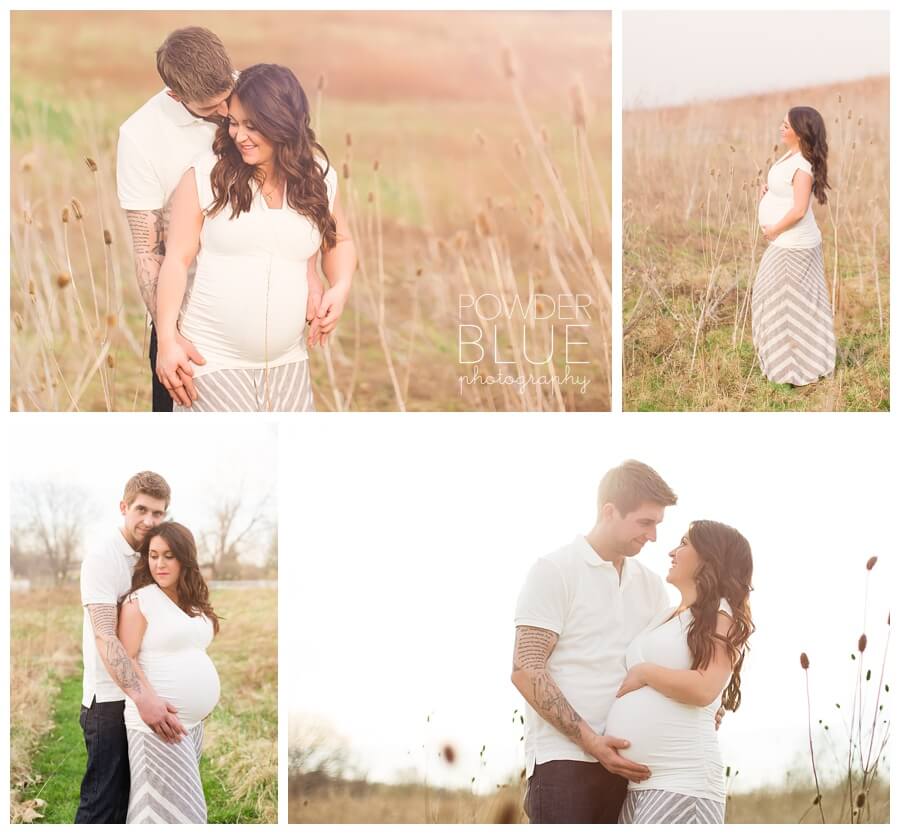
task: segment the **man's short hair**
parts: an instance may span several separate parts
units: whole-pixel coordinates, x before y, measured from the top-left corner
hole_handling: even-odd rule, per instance
[[[171,495],[170,487],[163,477],[152,471],[142,471],[131,477],[126,484],[122,499],[129,508],[139,493],[165,501],[167,508],[169,504]]]
[[[621,515],[632,512],[644,503],[653,503],[665,507],[675,505],[678,497],[654,469],[636,460],[627,460],[619,466],[608,471],[601,480],[598,492],[598,511],[605,503],[612,503]]]
[[[220,39],[210,30],[200,27],[186,27],[171,32],[156,52],[157,69],[164,83],[184,101],[195,102],[206,101],[230,89],[233,85],[233,67]]]

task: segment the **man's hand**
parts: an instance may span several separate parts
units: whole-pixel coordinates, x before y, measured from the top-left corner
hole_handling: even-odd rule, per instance
[[[197,397],[196,389],[193,383],[193,370],[190,363],[194,356],[204,361],[190,342],[177,335],[175,339],[171,341],[161,342],[158,351],[156,365],[157,377],[173,398],[181,405],[189,407]]]
[[[618,751],[630,747],[630,741],[609,736],[597,736],[592,742],[587,751],[597,759],[609,772],[614,773],[635,782],[641,782],[650,777],[651,772],[646,766],[622,757]]]
[[[177,743],[181,737],[187,734],[185,729],[178,718],[176,708],[153,693],[147,693],[136,705],[141,719],[163,740],[169,743]]]

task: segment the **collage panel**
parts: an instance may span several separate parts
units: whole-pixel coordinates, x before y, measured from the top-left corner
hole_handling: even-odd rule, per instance
[[[10,404],[14,411],[608,411],[611,407],[611,72],[609,12],[76,12],[18,11],[11,15],[12,164]]]
[[[278,548],[276,427],[269,425],[208,425],[201,437],[149,426],[152,418],[82,423],[75,444],[58,419],[34,417],[16,424],[17,439],[10,458],[10,817],[12,823],[276,823],[278,786]]]
[[[341,499],[320,504],[315,518],[283,517],[282,541],[296,552],[282,580],[299,595],[286,615],[298,663],[281,675],[288,718],[288,820],[299,823],[714,823],[888,822],[891,671],[887,654],[893,567],[890,558],[890,498],[879,482],[885,436],[878,431],[859,436],[859,454],[847,458],[822,456],[829,429],[761,435],[744,419],[739,433],[718,418],[610,416],[609,439],[598,438],[593,420],[550,416],[479,428],[477,441],[452,430],[452,418],[430,415],[427,432],[443,440],[425,447],[402,442],[409,428],[379,422],[383,444],[349,438],[336,455],[306,451],[298,439],[286,439],[285,458],[302,454],[324,476],[316,488]],[[534,436],[559,437],[565,419],[565,440],[535,451]],[[773,461],[790,461],[790,478],[773,469]],[[293,487],[305,504],[309,489]]]
[[[622,180],[623,184],[623,411],[889,411],[890,179],[889,32],[887,11],[771,11],[623,12]]]

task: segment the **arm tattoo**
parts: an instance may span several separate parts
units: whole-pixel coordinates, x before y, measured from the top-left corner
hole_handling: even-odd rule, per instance
[[[524,670],[529,673],[532,688],[530,702],[539,714],[564,735],[576,743],[581,741],[580,715],[573,709],[546,668],[546,663],[558,641],[558,635],[551,631],[534,627],[520,626],[516,628],[516,638],[513,667],[514,671]]]
[[[117,606],[110,604],[93,604],[87,606],[95,637],[102,647],[98,646],[101,657],[112,679],[122,690],[138,694],[143,690],[131,660],[116,633],[117,619]]]
[[[140,293],[150,315],[155,321],[156,315],[156,297],[159,272],[165,256],[165,244],[168,222],[168,208],[149,211],[127,211],[126,215],[131,232],[136,275]]]

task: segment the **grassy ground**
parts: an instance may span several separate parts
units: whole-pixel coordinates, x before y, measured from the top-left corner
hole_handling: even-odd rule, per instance
[[[303,791],[299,778],[293,777],[291,783],[289,818],[290,823],[377,823],[381,824],[414,823],[460,823],[527,822],[522,805],[523,790],[508,787],[486,796],[478,796],[466,791],[429,790],[420,785],[389,785],[336,781],[312,791]],[[822,822],[814,803],[815,789],[812,785],[788,785],[781,789],[771,788],[729,795],[726,805],[726,823],[788,824]],[[872,790],[868,815],[861,822],[889,823],[889,785],[880,780]],[[827,822],[849,822],[849,811],[843,811],[842,791],[838,788],[823,790],[823,807]]]
[[[238,67],[264,60],[282,61],[296,71],[310,95],[319,137],[341,175],[340,192],[361,260],[349,306],[329,352],[315,351],[310,365],[319,409],[356,410],[601,410],[609,407],[610,126],[608,56],[609,14],[441,14],[212,13],[16,13],[12,19],[12,404],[22,410],[147,410],[150,397],[142,306],[134,287],[129,234],[115,200],[114,163],[117,124],[159,88],[151,55],[169,30],[189,24],[209,26],[221,36]],[[577,370],[591,381],[583,394],[574,383],[533,383],[523,395],[504,385],[459,385],[458,334],[460,296],[472,292],[519,296],[584,292],[592,298],[586,364]],[[554,337],[554,365],[535,364],[535,373],[565,376],[562,361],[565,320],[529,321],[529,354],[535,358]],[[502,332],[502,340],[529,371],[521,334]],[[516,61],[515,78],[503,76],[503,43]],[[70,202],[74,196],[84,210],[79,220]],[[480,368],[486,373],[500,366],[488,358]],[[107,49],[90,47],[101,34]],[[98,164],[94,173],[84,164],[85,156]]]
[[[625,114],[623,160],[624,408],[633,411],[713,410],[718,411],[880,411],[889,409],[888,79],[874,79],[845,85]],[[814,209],[822,233],[826,280],[834,298],[838,364],[833,378],[797,389],[769,383],[759,371],[750,335],[749,291],[766,242],[759,237],[756,219],[756,191],[774,156],[775,131],[785,111],[800,99],[824,113],[829,133],[829,205]]]
[[[81,701],[80,642],[81,613],[76,588],[12,594],[12,630],[11,815],[13,821],[71,822],[74,817],[85,760],[82,732],[78,721]],[[232,823],[277,822],[277,592],[273,589],[233,590],[220,588],[212,593],[213,606],[224,617],[222,631],[209,649],[222,681],[222,699],[206,725],[206,740],[201,769],[210,822]],[[40,651],[55,646],[54,654]]]

